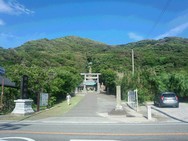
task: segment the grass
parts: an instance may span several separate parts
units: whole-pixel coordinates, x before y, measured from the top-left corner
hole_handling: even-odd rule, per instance
[[[0,117],[0,120],[21,120],[19,121],[26,120],[34,120],[43,119],[49,117],[60,117],[64,115],[62,114],[64,114],[70,110],[74,107],[82,100],[83,96],[76,96],[71,98],[71,105],[68,105],[66,101],[64,101],[61,103],[60,103],[49,109],[38,111],[40,112],[36,112],[30,115],[23,116],[19,116],[11,115],[12,114],[5,115]]]

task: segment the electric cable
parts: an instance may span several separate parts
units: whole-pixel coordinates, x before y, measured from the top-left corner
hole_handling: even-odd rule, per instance
[[[165,13],[168,7],[171,2],[171,0],[167,0],[167,1],[164,7],[161,12],[157,18],[156,22],[154,24],[148,33],[146,37],[147,38],[150,36],[157,26],[160,20]]]

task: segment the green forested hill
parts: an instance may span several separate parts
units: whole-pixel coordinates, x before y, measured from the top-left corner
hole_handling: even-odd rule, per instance
[[[72,36],[66,36],[68,37],[53,39],[54,40],[45,39],[30,41],[16,48],[10,49],[6,49],[0,48],[0,58],[1,62],[0,65],[6,69],[6,75],[18,84],[18,88],[20,84],[20,78],[24,73],[30,77],[30,92],[34,100],[37,97],[33,93],[44,91],[52,94],[51,99],[52,103],[64,97],[66,93],[74,90],[74,89],[81,81],[80,73],[88,71],[87,64],[92,61],[92,71],[102,73],[101,80],[107,87],[110,87],[113,93],[115,86],[117,83],[117,74],[124,74],[124,77],[122,81],[123,93],[125,96],[128,89],[140,88],[141,101],[151,99],[151,95],[152,95],[159,91],[166,90],[172,90],[178,92],[182,97],[186,96],[185,94],[188,90],[187,74],[188,66],[188,39],[175,37],[168,37],[158,40],[146,40],[122,45],[112,46],[108,45],[88,39]],[[134,78],[131,74],[132,67],[131,60],[131,53],[132,49],[134,50],[135,68],[135,73]],[[16,93],[13,97],[19,97],[19,90],[15,90],[10,93]],[[180,86],[176,90],[175,85],[180,85]],[[180,78],[184,77],[185,81]],[[7,89],[8,93],[11,91]]]
[[[184,69],[186,70],[188,66],[187,59],[188,61],[188,39],[179,38],[175,37],[166,37],[166,38],[158,40],[148,40],[140,41],[138,42],[125,45],[122,45],[121,48],[133,48],[136,52],[136,59],[138,63],[138,66],[136,67],[154,67],[157,69],[167,71],[174,71],[182,69]]]
[[[3,61],[3,65],[7,66],[7,63],[12,64],[23,64],[27,66],[30,66],[34,64],[42,67],[46,67],[69,66],[75,67],[82,70],[85,69],[86,62],[88,57],[89,58],[94,54],[98,53],[107,48],[108,48],[108,46],[104,44],[87,39],[80,38],[78,37],[70,36],[68,37],[55,39],[53,40],[43,39],[34,41],[30,41],[17,48],[5,50],[2,49],[3,55],[2,59]]]
[[[93,61],[94,70],[98,71],[103,68],[111,68],[118,71],[123,71],[131,69],[131,49],[134,49],[135,55],[135,65],[140,68],[145,67],[159,67],[160,69],[167,70],[171,69],[176,70],[183,69],[187,69],[188,64],[188,39],[179,38],[175,37],[169,37],[159,40],[145,40],[137,42],[124,45],[111,46],[98,42],[87,39],[71,36],[67,36],[69,37],[60,38],[52,40],[44,39],[34,41],[30,41],[26,43],[19,47],[12,49],[0,49],[1,57],[1,66],[20,64],[25,64],[26,66],[30,66],[34,64],[43,67],[71,66],[77,69],[84,71],[88,61]]]

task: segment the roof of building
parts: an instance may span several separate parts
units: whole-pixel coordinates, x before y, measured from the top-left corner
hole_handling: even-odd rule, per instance
[[[96,83],[96,82],[92,80],[88,80],[83,83],[83,84],[92,86],[97,84]]]
[[[81,87],[85,86],[84,85],[88,86],[92,86],[96,85],[96,81],[92,80],[88,80],[84,82],[79,85]]]
[[[2,83],[5,87],[9,87],[16,88],[16,84],[14,82],[10,81],[11,80],[3,76],[0,76],[0,86],[2,86]],[[3,81],[4,79],[4,83]]]

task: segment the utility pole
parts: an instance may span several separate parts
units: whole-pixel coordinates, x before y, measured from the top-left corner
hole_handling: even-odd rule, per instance
[[[132,48],[132,74],[134,77],[134,50]]]
[[[4,89],[4,78],[2,76],[2,86],[1,99],[1,103],[0,108],[4,107],[3,106],[3,101]]]

